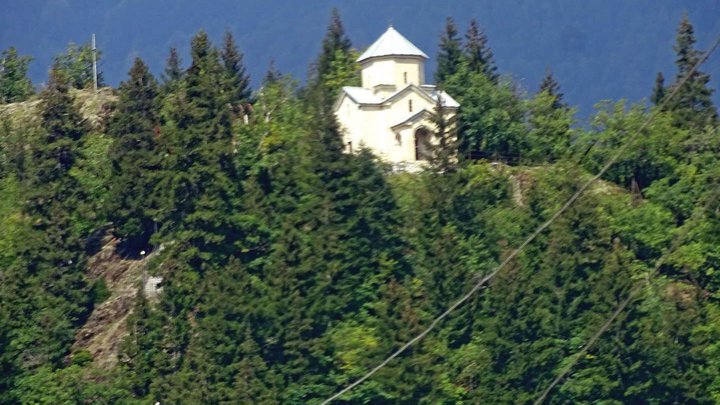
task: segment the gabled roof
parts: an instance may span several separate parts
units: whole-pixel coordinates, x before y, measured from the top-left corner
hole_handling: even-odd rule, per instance
[[[428,85],[417,86],[413,84],[410,84],[385,98],[381,98],[370,89],[346,86],[342,88],[343,92],[339,97],[335,104],[336,111],[345,95],[359,105],[380,105],[388,103],[393,104],[395,100],[399,98],[404,94],[411,91],[415,92],[429,101],[434,103],[438,101],[438,96],[440,96],[445,107],[452,108],[458,108],[460,104],[444,91],[439,91],[436,86]]]
[[[387,31],[376,40],[357,60],[358,63],[368,59],[384,56],[413,56],[425,59],[429,59],[427,55],[413,44],[390,25]]]
[[[344,86],[343,90],[352,100],[358,104],[380,104],[383,100],[375,94],[372,90],[360,87],[356,87]]]
[[[420,87],[430,94],[431,98],[436,101],[437,101],[439,95],[441,97],[442,103],[444,107],[453,108],[458,108],[460,107],[459,103],[446,92],[438,89],[434,86],[424,85]]]
[[[426,109],[423,109],[419,111],[411,114],[396,124],[390,127],[392,130],[396,130],[401,127],[408,125],[412,125],[415,122],[421,119],[426,119],[431,117],[433,114]]]

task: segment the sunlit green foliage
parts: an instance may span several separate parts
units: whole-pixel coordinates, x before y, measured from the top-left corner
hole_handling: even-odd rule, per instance
[[[198,404],[215,403],[316,404],[369,371],[419,332],[501,262],[620,150],[616,163],[486,286],[418,343],[336,403],[383,404],[529,403],[535,400],[635,286],[642,286],[635,300],[551,394],[549,403],[718,403],[720,399],[720,247],[720,144],[717,124],[678,106],[658,113],[642,131],[638,131],[656,110],[623,102],[601,103],[588,128],[580,128],[549,73],[538,94],[525,100],[508,77],[497,75],[487,39],[473,22],[464,47],[449,24],[440,69],[444,87],[462,106],[456,118],[435,113],[437,143],[427,171],[395,174],[366,149],[344,154],[338,125],[330,107],[339,88],[357,81],[356,55],[335,11],[312,76],[305,87],[274,70],[251,96],[240,53],[229,35],[219,50],[202,31],[192,39],[189,69],[181,69],[178,52],[172,51],[161,87],[140,60],[135,62],[107,124],[91,132],[71,94],[67,71],[54,71],[35,111],[30,102],[0,116],[0,403]],[[129,243],[131,259],[141,249],[157,249],[144,274],[163,277],[160,295],[146,295],[140,284],[125,325],[116,365],[102,371],[87,348],[73,347],[78,330],[96,304],[113,301],[112,278],[89,282],[88,254],[96,252],[96,238],[109,232]]]

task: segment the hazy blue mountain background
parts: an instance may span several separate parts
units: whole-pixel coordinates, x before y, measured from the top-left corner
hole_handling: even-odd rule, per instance
[[[470,18],[475,17],[485,29],[501,72],[512,75],[523,88],[534,92],[547,67],[551,68],[560,82],[568,102],[579,106],[583,115],[590,112],[593,104],[600,100],[625,98],[639,100],[650,95],[656,71],[663,71],[668,79],[675,75],[673,46],[676,26],[686,10],[695,26],[699,49],[705,49],[720,31],[720,0],[560,0],[548,1],[526,0],[416,0],[412,1],[384,0],[345,1],[331,0],[270,0],[258,1],[236,0],[4,0],[0,18],[0,49],[15,45],[23,53],[36,57],[30,69],[33,80],[42,84],[53,56],[63,50],[69,42],[87,42],[94,31],[105,56],[101,67],[109,84],[115,85],[124,78],[135,55],[144,58],[157,74],[162,71],[169,46],[178,46],[186,60],[189,40],[198,29],[204,28],[217,42],[226,28],[235,33],[254,83],[263,75],[272,59],[278,69],[299,78],[305,77],[310,61],[316,58],[332,6],[340,9],[347,31],[357,48],[365,48],[392,23],[395,27],[434,59],[445,16],[453,16],[463,32]],[[713,75],[715,89],[720,75],[720,58],[716,56],[704,69]],[[427,69],[429,82],[435,65],[432,59]]]

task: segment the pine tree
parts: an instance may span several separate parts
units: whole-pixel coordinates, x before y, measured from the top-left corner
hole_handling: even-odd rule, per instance
[[[243,64],[243,54],[238,51],[232,32],[226,31],[224,35],[224,40],[221,55],[224,67],[226,78],[226,86],[225,90],[228,95],[228,102],[235,108],[249,101],[250,96],[249,77]]]
[[[0,103],[11,103],[23,101],[33,94],[32,84],[30,80],[27,76],[28,66],[33,58],[26,56],[19,56],[15,47],[11,47],[3,51],[0,57]]]
[[[434,134],[436,143],[432,143],[427,146],[432,152],[430,160],[433,169],[441,173],[449,173],[455,170],[457,165],[459,140],[457,134],[456,119],[456,115],[450,116],[447,108],[443,99],[442,92],[438,91],[437,98],[432,120],[435,125],[435,129]]]
[[[345,32],[338,8],[333,8],[329,24],[322,45],[322,51],[316,63],[316,76],[319,81],[333,70],[332,64],[336,59],[338,51],[342,53],[348,53],[351,49],[352,44]]]
[[[278,82],[282,77],[282,73],[276,68],[274,60],[271,60],[265,75],[263,79],[263,84],[270,84]]]
[[[114,225],[114,234],[124,241],[125,247],[138,251],[145,247],[157,224],[154,219],[157,210],[156,189],[159,178],[160,160],[157,139],[159,127],[158,106],[158,86],[147,66],[141,59],[137,58],[129,72],[129,79],[120,85],[117,110],[110,123],[108,132],[114,139],[109,151],[112,167],[112,177],[110,181],[110,193],[107,203],[108,216]]]
[[[531,99],[527,101],[527,121],[528,131],[526,137],[526,149],[522,155],[523,159],[534,163],[551,162],[566,156],[570,148],[570,143],[573,133],[572,128],[574,124],[574,110],[563,103],[559,85],[549,70],[540,87],[539,92]]]
[[[458,31],[453,19],[447,16],[445,30],[441,36],[437,61],[437,68],[435,74],[435,79],[437,84],[443,84],[447,78],[455,74],[462,60],[462,56],[461,43],[458,37]]]
[[[547,68],[545,77],[542,80],[540,84],[538,93],[542,93],[544,92],[554,99],[552,106],[555,109],[559,109],[567,106],[563,103],[563,93],[560,92],[560,86],[554,77],[551,70]]]
[[[78,222],[88,215],[84,210],[85,193],[71,173],[79,157],[80,142],[87,132],[86,124],[69,93],[69,86],[66,78],[55,66],[51,71],[48,86],[41,95],[41,121],[42,133],[31,153],[27,176],[27,193],[24,211],[29,217],[38,236],[36,240],[28,240],[14,271],[22,280],[23,290],[34,296],[26,297],[32,309],[24,308],[25,313],[14,321],[23,320],[25,328],[18,328],[15,335],[22,337],[20,345],[21,357],[30,360],[23,366],[30,368],[43,364],[59,365],[72,343],[74,330],[82,321],[87,312],[90,302],[84,271],[85,259],[83,237],[76,229]]]
[[[351,48],[352,44],[345,32],[338,10],[333,9],[328,27],[322,45],[322,49],[315,64],[308,90],[311,103],[320,108],[329,111],[334,103],[340,89],[344,86],[357,84],[359,79],[358,66],[356,62],[357,55]]]
[[[175,47],[170,47],[169,54],[166,62],[166,66],[162,75],[163,88],[167,94],[175,90],[184,73],[181,67],[181,59]]]
[[[164,160],[164,178],[160,185],[164,195],[160,215],[167,222],[163,224],[165,231],[170,233],[181,232],[186,241],[202,251],[212,245],[224,253],[226,244],[231,244],[237,234],[229,228],[222,232],[223,227],[229,227],[234,218],[232,207],[235,201],[239,181],[232,159],[232,136],[230,111],[223,97],[224,73],[219,54],[212,46],[206,33],[202,31],[194,36],[191,46],[192,63],[187,72],[167,124],[163,128],[163,143],[167,150],[167,156]]]
[[[664,78],[662,72],[658,72],[656,76],[655,85],[650,100],[653,104],[657,106],[661,104],[665,96],[666,88],[665,89]]]
[[[678,91],[668,109],[673,111],[677,117],[678,126],[689,128],[703,129],[707,125],[714,125],[718,119],[718,113],[712,101],[713,90],[708,87],[710,76],[699,69],[690,74],[693,68],[699,61],[702,53],[694,48],[696,41],[693,28],[686,13],[679,24],[674,49],[678,55],[676,59],[677,73],[675,82],[668,91],[672,91],[686,76],[690,75],[686,83]]]
[[[497,83],[498,77],[492,51],[488,45],[488,40],[486,34],[480,29],[476,20],[472,19],[466,35],[465,52],[465,57],[471,71],[484,73],[492,81]]]

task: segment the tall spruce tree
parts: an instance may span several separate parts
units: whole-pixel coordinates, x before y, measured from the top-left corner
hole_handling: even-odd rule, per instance
[[[492,82],[497,82],[498,77],[492,51],[488,45],[488,39],[484,32],[480,28],[476,19],[472,19],[466,34],[465,51],[465,58],[469,66],[472,71],[484,73]]]
[[[183,75],[183,70],[181,66],[181,59],[175,47],[171,47],[169,50],[169,54],[166,62],[166,66],[162,75],[162,84],[166,94],[175,90]]]
[[[337,57],[337,52],[346,53],[350,51],[352,44],[350,40],[347,36],[339,12],[338,8],[333,8],[329,24],[324,38],[322,44],[322,51],[316,63],[316,77],[320,80],[333,70],[333,63]]]
[[[359,76],[358,67],[355,61],[357,54],[351,49],[352,44],[345,32],[338,9],[334,8],[322,44],[322,49],[311,75],[310,97],[316,100],[311,103],[329,112],[342,86],[358,84]]]
[[[109,125],[108,132],[114,139],[109,151],[112,175],[110,182],[110,192],[107,203],[108,218],[113,222],[115,235],[122,239],[126,247],[132,249],[135,253],[145,247],[157,224],[154,220],[158,202],[156,197],[159,178],[160,158],[156,139],[159,134],[158,98],[158,86],[147,66],[141,59],[137,58],[129,72],[128,80],[122,83],[119,88],[119,99],[116,112]]]
[[[225,91],[227,94],[228,101],[235,110],[243,103],[248,103],[250,96],[250,88],[249,86],[250,80],[243,62],[243,55],[238,49],[231,31],[226,31],[224,35],[223,44],[221,55],[226,77]]]
[[[431,152],[430,162],[433,169],[441,173],[449,173],[455,170],[458,162],[458,154],[459,139],[457,135],[457,117],[455,114],[451,115],[442,96],[442,92],[438,91],[437,99],[432,117],[433,124],[435,125],[434,132],[435,141],[427,145]]]
[[[25,242],[20,258],[6,274],[7,279],[17,283],[18,305],[9,305],[13,322],[13,346],[18,350],[23,368],[30,369],[43,365],[59,366],[67,353],[73,340],[75,328],[81,324],[90,306],[88,286],[84,275],[85,255],[84,235],[78,234],[77,223],[85,219],[85,192],[71,173],[79,157],[80,144],[87,131],[87,126],[70,93],[67,78],[55,67],[51,70],[48,86],[41,95],[40,117],[42,131],[31,152],[28,168],[24,211],[33,225],[36,236]]]
[[[32,84],[27,75],[28,71],[28,66],[33,58],[26,56],[19,56],[15,47],[11,47],[0,54],[0,103],[12,103],[26,100],[33,92]]]
[[[461,42],[458,36],[458,31],[453,19],[447,16],[445,30],[441,36],[437,61],[437,68],[435,74],[435,80],[437,84],[443,84],[447,78],[455,74],[458,70],[460,64],[463,58],[462,55]]]
[[[551,69],[547,69],[546,74],[539,85],[539,89],[538,93],[546,93],[555,99],[552,105],[553,109],[559,109],[567,106],[563,102],[563,94],[560,90],[560,86],[552,73]]]
[[[698,69],[691,73],[692,69],[700,60],[702,52],[695,49],[696,40],[693,27],[685,13],[677,29],[676,43],[674,47],[677,57],[675,62],[677,69],[676,80],[668,91],[672,91],[686,76],[690,75],[686,83],[681,87],[668,108],[677,116],[677,123],[680,127],[702,129],[708,125],[714,125],[718,119],[718,113],[712,101],[713,90],[708,87],[710,76]]]
[[[657,106],[661,104],[665,96],[666,91],[664,75],[659,71],[656,76],[655,85],[653,91],[651,95],[650,100],[653,104]]]
[[[177,98],[177,104],[170,114],[170,121],[162,128],[168,153],[164,163],[165,178],[163,183],[165,208],[163,216],[168,222],[167,232],[188,232],[184,234],[194,240],[193,245],[198,247],[214,241],[231,243],[226,237],[234,234],[216,234],[233,219],[232,209],[239,181],[232,160],[232,136],[230,111],[223,97],[224,73],[219,54],[204,31],[200,31],[192,40],[191,49],[192,61],[184,79],[184,84]]]
[[[572,132],[574,110],[568,107],[562,100],[563,95],[560,90],[560,86],[549,69],[540,86],[538,93],[531,99],[526,102],[527,110],[527,124],[529,130],[526,137],[526,150],[522,153],[523,160],[537,163],[546,162],[552,162],[567,155],[569,151]]]

